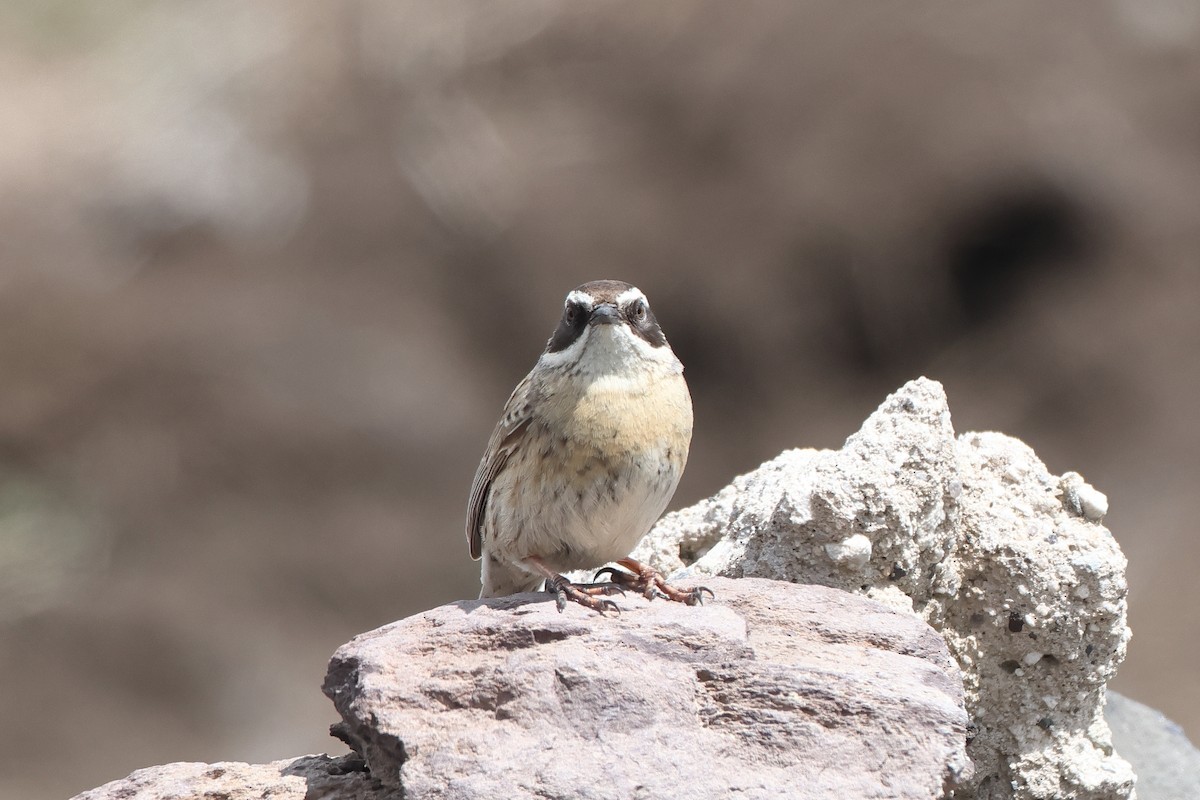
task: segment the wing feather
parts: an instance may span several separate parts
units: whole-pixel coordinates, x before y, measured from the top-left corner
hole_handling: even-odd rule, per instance
[[[527,375],[513,392],[505,406],[501,419],[491,437],[474,479],[469,499],[466,523],[466,535],[472,559],[478,560],[482,553],[482,527],[492,484],[511,457],[519,448],[532,417],[531,410],[530,379]]]

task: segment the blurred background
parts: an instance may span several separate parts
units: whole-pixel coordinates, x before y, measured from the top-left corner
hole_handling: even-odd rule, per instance
[[[51,800],[164,761],[269,760],[342,747],[324,733],[336,714],[319,690],[328,655],[351,635],[479,590],[461,527],[470,480],[503,402],[544,346],[568,290],[590,278],[620,277],[644,288],[689,374],[698,431],[674,508],[696,501],[789,446],[837,447],[893,388],[922,373],[946,384],[957,431],[997,429],[1028,441],[1055,473],[1076,469],[1111,498],[1110,526],[1130,560],[1132,646],[1115,688],[1164,711],[1200,740],[1200,584],[1197,579],[1200,454],[1200,7],[1186,0],[1123,0],[1054,4],[611,2],[599,4],[277,0],[184,2],[25,0],[0,6],[0,720],[0,797]]]

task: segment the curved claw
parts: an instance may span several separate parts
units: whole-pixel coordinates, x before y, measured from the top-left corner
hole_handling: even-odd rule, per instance
[[[560,613],[564,612],[567,602],[566,592],[560,589],[555,592],[555,599],[557,610]]]
[[[600,602],[596,610],[599,613],[604,616],[606,611],[611,610],[619,617],[621,614],[620,608],[612,600],[605,600]]]
[[[690,596],[691,594],[689,605],[703,605],[704,598],[704,594],[707,593],[710,599],[715,599],[715,593],[707,587],[701,586],[691,589]]]
[[[606,566],[596,571],[591,580],[598,583],[600,576],[607,574],[611,578],[619,578],[627,574],[611,566]]]

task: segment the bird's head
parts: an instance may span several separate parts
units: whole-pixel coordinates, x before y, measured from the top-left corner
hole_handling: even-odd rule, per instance
[[[567,294],[560,322],[549,340],[539,363],[548,367],[567,367],[584,372],[607,373],[653,366],[666,367],[674,371],[682,370],[668,343],[643,292],[631,284],[614,280],[600,280],[586,283]]]

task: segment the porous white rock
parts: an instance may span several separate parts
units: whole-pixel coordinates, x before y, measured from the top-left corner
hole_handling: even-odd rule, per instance
[[[1105,686],[1124,657],[1127,643],[1125,560],[1111,533],[1100,524],[1108,501],[1076,474],[1053,477],[1026,444],[998,433],[968,433],[956,439],[942,386],[922,378],[897,390],[838,451],[791,450],[738,478],[714,497],[665,517],[632,554],[683,581],[707,575],[755,576],[826,585],[859,592],[916,613],[941,632],[963,672],[968,710],[978,731],[969,750],[976,765],[974,783],[957,791],[955,797],[1095,800],[1133,796],[1132,769],[1113,751],[1101,712]],[[870,541],[869,555],[860,568],[849,570],[832,555],[856,535]]]
[[[869,562],[872,552],[872,545],[870,539],[861,534],[856,534],[841,542],[825,544],[825,550],[831,560],[848,569],[861,569]]]
[[[1108,510],[1108,501],[1107,496],[1090,485],[1077,472],[1067,472],[1061,477],[1060,482],[1064,505],[1071,511],[1091,521],[1097,522],[1102,521]]]

